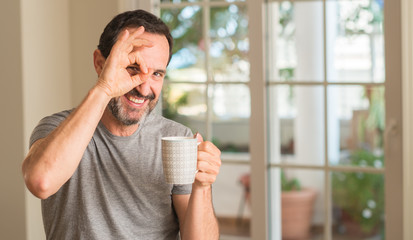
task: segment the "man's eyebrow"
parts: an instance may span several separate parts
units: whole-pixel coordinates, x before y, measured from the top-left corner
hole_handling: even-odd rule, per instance
[[[154,72],[159,72],[163,74],[166,74],[166,70],[164,69],[159,69]]]
[[[128,67],[138,67],[136,68],[140,69],[140,65],[136,63],[128,65]],[[153,72],[159,72],[163,74],[166,74],[166,70],[164,69],[158,69]]]

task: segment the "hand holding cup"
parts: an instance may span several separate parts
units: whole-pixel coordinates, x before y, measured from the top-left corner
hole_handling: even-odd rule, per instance
[[[197,133],[195,136],[198,142],[198,147],[197,168],[198,170],[195,178],[195,182],[197,186],[203,186],[203,187],[212,185],[215,181],[220,169],[221,163],[221,152],[212,142],[208,141],[203,141],[201,134]]]
[[[189,137],[166,137],[162,138],[162,155],[164,174],[167,183],[172,184],[190,184],[195,182],[197,186],[209,186],[214,183],[219,172],[221,161],[220,157],[221,153],[219,149],[215,145],[208,141],[204,141],[201,135],[198,132],[193,138]]]

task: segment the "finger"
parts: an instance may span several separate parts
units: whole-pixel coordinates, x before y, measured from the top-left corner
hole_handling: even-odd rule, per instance
[[[142,84],[143,82],[143,81],[140,76],[141,75],[137,74],[133,76],[131,76],[131,78],[134,83],[134,87],[136,87]]]
[[[222,163],[220,157],[216,155],[213,155],[207,152],[199,151],[197,156],[198,162],[203,161],[208,162],[210,165],[220,167]]]
[[[127,40],[129,38],[130,34],[129,30],[127,29],[124,30],[119,33],[119,35],[117,41],[119,41],[123,42]]]
[[[202,141],[203,143],[203,138],[201,134],[198,132],[194,135],[194,138],[196,138],[198,143],[198,146]]]
[[[139,71],[144,74],[147,74],[149,71],[146,63],[142,56],[140,55],[139,51],[135,51],[137,52],[132,52],[128,54],[129,64],[132,65],[136,63],[139,67]]]
[[[120,49],[123,49],[126,44],[125,44],[128,38],[130,33],[129,32],[126,28],[125,30],[120,33],[117,40],[116,41],[111,50],[111,53],[114,53],[117,55],[120,53],[116,53],[122,50]],[[110,54],[112,55],[114,54]]]
[[[209,185],[213,184],[216,180],[216,175],[212,175],[207,173],[199,172],[198,172],[195,177],[195,180],[199,182],[203,185]]]
[[[212,143],[208,141],[205,141],[198,145],[198,151],[202,151],[210,153],[213,155],[221,155],[221,151]]]
[[[126,29],[130,32],[130,36],[129,38],[131,42],[136,38],[143,34],[145,32],[145,28],[142,26],[138,27],[135,31],[135,28]]]
[[[131,43],[133,46],[133,51],[137,51],[138,49],[143,47],[147,47],[149,48],[154,46],[153,42],[150,41],[146,39],[142,38],[137,38],[139,39],[134,39],[132,43]]]
[[[149,40],[143,39],[139,36],[143,34],[145,29],[144,28],[142,25],[141,27],[140,27],[136,29],[127,29],[130,33],[127,39],[126,41],[125,39],[125,47],[127,47],[127,52],[129,53],[133,51],[136,51],[136,48],[139,47],[146,45],[149,47],[152,45]]]
[[[206,161],[198,161],[197,166],[197,170],[199,170],[201,172],[210,174],[214,175],[218,175],[219,173],[219,166],[215,165],[212,164]]]
[[[126,29],[122,31],[119,35],[117,40],[113,47],[120,50],[125,51],[129,53],[129,52],[133,51],[135,41],[139,40],[138,38],[144,31],[144,27],[140,27],[136,30],[132,29]],[[144,41],[138,41],[137,44],[141,43],[141,42],[145,45],[148,45],[148,40],[142,40]]]

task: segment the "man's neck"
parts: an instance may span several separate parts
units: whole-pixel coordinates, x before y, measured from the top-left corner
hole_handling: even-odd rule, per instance
[[[101,121],[106,128],[114,135],[119,136],[130,136],[138,129],[139,125],[140,124],[136,124],[128,126],[123,124],[117,119],[116,119],[108,109],[105,109],[105,110],[101,119]]]

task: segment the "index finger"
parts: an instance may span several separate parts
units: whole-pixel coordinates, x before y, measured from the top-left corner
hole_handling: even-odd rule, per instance
[[[142,26],[138,27],[135,31],[135,28],[126,28],[125,30],[129,32],[130,34],[128,38],[129,41],[131,42],[135,39],[137,38],[145,32],[145,28]]]
[[[131,51],[135,51],[142,47],[149,47],[149,48],[154,46],[153,42],[148,40],[144,38],[136,38],[138,39],[134,39],[132,43],[131,43],[133,47],[133,50]]]
[[[132,51],[132,52],[128,54],[129,63],[131,64],[135,64],[136,63],[139,67],[140,68],[139,70],[145,74],[149,73],[148,72],[148,68],[145,61],[144,60],[139,53],[139,51]]]
[[[207,152],[213,155],[217,155],[217,156],[221,155],[221,152],[212,142],[206,141],[202,142],[201,142],[198,147],[198,151],[202,151]]]
[[[151,47],[154,45],[148,40],[143,38],[139,38],[139,36],[143,34],[145,30],[143,26],[142,26],[137,29],[133,29],[127,28],[120,32],[117,40],[114,46],[114,47],[118,48],[123,49],[123,51],[131,52],[133,51],[135,47],[140,47],[142,46]]]

